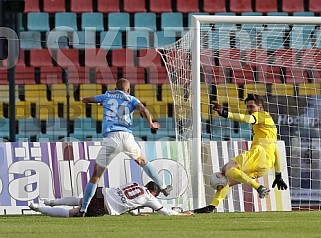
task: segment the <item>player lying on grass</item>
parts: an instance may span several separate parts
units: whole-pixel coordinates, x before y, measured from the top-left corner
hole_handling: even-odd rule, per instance
[[[283,180],[281,174],[281,170],[279,160],[279,152],[276,144],[277,140],[277,129],[272,118],[269,113],[264,110],[264,101],[261,96],[254,94],[249,94],[245,101],[249,115],[229,112],[216,103],[214,104],[213,108],[221,116],[238,122],[251,123],[253,126],[253,141],[250,150],[246,151],[227,163],[222,168],[222,173],[225,174],[228,179],[228,183],[224,188],[218,189],[211,204],[205,207],[196,209],[193,211],[196,213],[209,213],[214,212],[219,203],[224,200],[228,192],[229,187],[242,183],[250,185],[257,190],[259,197],[263,198],[269,194],[270,190],[256,182],[255,178],[261,177],[267,174],[270,169],[274,167],[275,171],[275,179],[272,186],[273,189],[277,185],[278,189],[286,190],[287,186]]]
[[[91,217],[102,216],[106,214],[113,215],[120,215],[127,212],[130,212],[140,207],[148,207],[161,214],[166,215],[193,215],[192,211],[188,211],[180,213],[176,211],[164,208],[157,198],[160,192],[159,186],[155,182],[151,181],[145,185],[145,187],[133,182],[121,186],[110,188],[103,188],[101,187],[97,188],[95,194],[90,203],[85,216]],[[28,206],[33,210],[52,217],[77,217],[82,202],[82,198],[78,197],[66,197],[66,198],[51,200],[45,200],[44,202],[46,206],[40,206],[37,204],[32,203]],[[75,208],[68,209],[70,208],[54,207],[57,206],[78,206]]]

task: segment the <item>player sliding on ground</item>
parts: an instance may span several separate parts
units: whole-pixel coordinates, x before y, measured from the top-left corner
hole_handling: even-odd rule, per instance
[[[193,212],[189,211],[179,213],[176,211],[164,208],[157,198],[161,190],[155,182],[151,181],[144,187],[133,182],[121,186],[110,188],[103,188],[101,187],[97,188],[95,193],[89,204],[86,214],[89,217],[93,217],[102,216],[106,214],[113,215],[120,215],[127,212],[131,212],[135,215],[140,215],[134,212],[134,210],[140,207],[149,207],[161,214],[166,215],[193,215]],[[37,204],[32,203],[28,206],[33,210],[52,217],[77,217],[83,199],[79,197],[66,197],[66,198],[51,200],[45,200],[44,202],[46,206],[40,206]],[[78,207],[69,209],[55,206],[76,206]]]
[[[222,168],[222,173],[225,174],[228,179],[228,183],[224,188],[218,189],[211,204],[205,207],[196,209],[193,211],[196,213],[210,213],[215,211],[220,202],[224,200],[228,192],[229,187],[242,183],[250,185],[257,190],[259,197],[263,198],[269,194],[270,190],[256,182],[255,178],[261,177],[267,174],[270,169],[274,167],[275,171],[275,179],[272,185],[273,189],[276,184],[279,190],[286,190],[287,186],[282,178],[280,165],[279,152],[276,144],[277,140],[277,129],[272,118],[269,113],[264,110],[264,101],[261,96],[254,94],[249,94],[245,101],[249,115],[229,112],[221,107],[218,103],[214,103],[213,110],[217,111],[220,116],[236,121],[246,123],[251,123],[253,126],[253,141],[250,150],[246,151],[227,163]]]

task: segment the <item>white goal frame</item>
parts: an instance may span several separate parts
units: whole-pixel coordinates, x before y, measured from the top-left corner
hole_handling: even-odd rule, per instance
[[[193,138],[192,142],[193,174],[193,203],[194,207],[201,207],[205,204],[204,192],[201,185],[203,180],[202,175],[201,146],[201,101],[200,92],[201,88],[200,71],[200,65],[201,56],[200,58],[201,45],[200,30],[202,23],[214,24],[218,23],[223,24],[298,24],[307,25],[312,24],[321,25],[321,17],[294,17],[272,16],[224,16],[192,15],[192,27],[194,35],[192,42],[192,63],[191,67],[192,71],[192,93],[193,101],[192,99],[193,115]]]

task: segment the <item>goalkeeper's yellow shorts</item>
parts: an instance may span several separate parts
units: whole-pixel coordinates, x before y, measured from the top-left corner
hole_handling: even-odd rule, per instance
[[[274,163],[274,151],[268,150],[270,151],[266,151],[261,145],[253,145],[249,151],[246,151],[239,155],[235,158],[233,160],[239,165],[239,169],[245,173],[252,178],[256,178],[261,177],[268,173],[269,170],[273,167]]]

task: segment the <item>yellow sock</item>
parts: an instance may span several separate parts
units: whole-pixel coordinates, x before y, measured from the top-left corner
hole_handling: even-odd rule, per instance
[[[216,207],[218,206],[220,202],[224,200],[227,195],[229,187],[228,183],[225,187],[220,190],[217,190],[215,194],[214,198],[211,204],[209,205],[212,205]]]
[[[251,178],[246,174],[242,171],[236,168],[233,167],[228,170],[227,170],[225,174],[228,178],[238,181],[238,182],[250,185],[255,189],[258,189],[260,185],[255,180]]]

